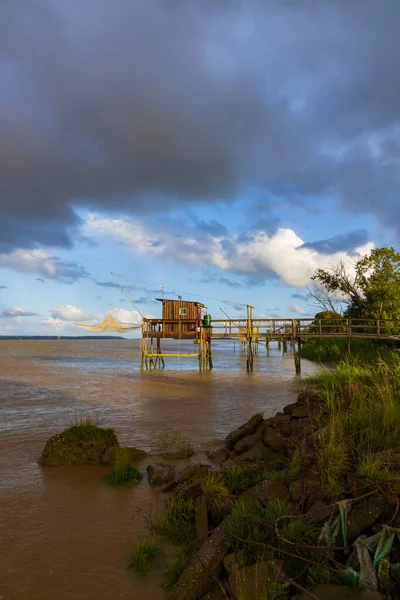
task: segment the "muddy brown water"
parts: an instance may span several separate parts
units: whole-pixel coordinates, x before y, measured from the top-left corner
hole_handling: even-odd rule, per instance
[[[220,440],[259,410],[268,417],[296,398],[293,357],[289,354],[282,357],[277,348],[272,350],[268,358],[263,350],[256,359],[254,373],[246,373],[244,357],[227,341],[214,342],[213,355],[215,370],[200,374],[193,359],[168,359],[165,371],[139,372],[140,350],[138,341],[0,341],[0,600],[16,599],[25,600],[96,600],[139,599],[164,600],[167,596],[161,585],[163,567],[162,562],[145,578],[140,578],[126,567],[129,549],[138,536],[146,532],[146,526],[136,513],[136,506],[160,508],[159,494],[144,481],[132,487],[110,487],[101,481],[107,469],[96,467],[39,468],[36,461],[47,439],[73,422],[76,417],[90,415],[98,420],[100,425],[114,427],[121,444],[150,450],[152,434],[168,427],[189,439],[199,449],[212,440]],[[303,374],[316,372],[316,365],[303,360]],[[194,351],[190,342],[179,342],[180,351]],[[171,348],[177,349],[177,342],[171,342]]]

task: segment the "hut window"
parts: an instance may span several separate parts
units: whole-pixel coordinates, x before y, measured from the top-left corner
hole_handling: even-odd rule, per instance
[[[187,308],[180,308],[179,310],[179,314],[182,315],[187,315]]]

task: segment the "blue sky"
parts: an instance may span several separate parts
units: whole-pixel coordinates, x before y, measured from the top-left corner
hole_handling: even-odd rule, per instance
[[[399,177],[400,143],[400,74],[398,69],[400,4],[396,1],[374,2],[264,0],[176,2],[168,6],[162,0],[62,2],[58,0],[24,0],[0,5],[0,334],[80,334],[73,321],[97,322],[110,311],[124,323],[138,322],[139,316],[117,287],[109,272],[116,272],[144,315],[159,316],[160,308],[153,300],[165,285],[165,295],[203,301],[213,316],[221,317],[220,306],[233,317],[244,313],[243,304],[252,303],[258,316],[307,317],[316,311],[305,296],[313,271],[343,259],[350,268],[356,257],[375,246],[398,246],[400,229]]]

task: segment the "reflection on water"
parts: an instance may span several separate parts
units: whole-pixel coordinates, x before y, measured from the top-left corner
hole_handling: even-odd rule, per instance
[[[259,410],[269,417],[296,396],[293,358],[290,354],[283,357],[273,348],[268,358],[263,350],[256,359],[254,373],[245,372],[245,359],[229,341],[213,342],[214,372],[199,373],[194,359],[166,359],[165,371],[139,372],[140,350],[138,341],[62,341],[0,341],[0,536],[0,599],[105,599],[150,598],[156,600],[166,598],[165,592],[160,586],[161,570],[141,580],[125,568],[127,553],[132,543],[144,530],[144,525],[132,519],[136,504],[156,504],[157,496],[145,481],[133,487],[111,488],[102,483],[103,468],[86,467],[39,469],[36,460],[48,438],[68,425],[80,414],[97,416],[101,425],[114,427],[122,444],[149,449],[150,433],[161,428],[172,428],[191,440],[195,447],[213,439],[220,439]],[[192,351],[191,342],[165,342],[163,348],[184,351]],[[316,366],[303,360],[303,373],[314,373]]]

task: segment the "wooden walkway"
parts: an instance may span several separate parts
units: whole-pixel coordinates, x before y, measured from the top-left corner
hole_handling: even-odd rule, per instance
[[[308,340],[319,339],[347,339],[349,354],[351,350],[351,339],[362,339],[400,340],[400,321],[364,319],[315,319],[311,318],[291,319],[280,318],[268,319],[254,319],[250,317],[246,319],[213,319],[210,327],[206,327],[201,320],[177,320],[145,319],[142,331],[142,369],[150,358],[150,369],[158,362],[161,366],[161,357],[174,356],[195,356],[199,358],[200,368],[212,368],[211,345],[213,339],[237,339],[247,351],[247,370],[253,370],[253,360],[259,344],[264,344],[268,350],[270,342],[275,341],[283,345],[284,352],[289,345],[293,351],[296,373],[300,373],[301,369],[300,354],[301,344]],[[187,354],[166,354],[161,351],[160,340],[165,338],[174,339],[193,339],[199,346],[199,352]],[[153,338],[157,343],[157,351],[153,351]],[[150,349],[147,348],[146,339],[151,339]],[[162,332],[168,330],[168,335]]]

